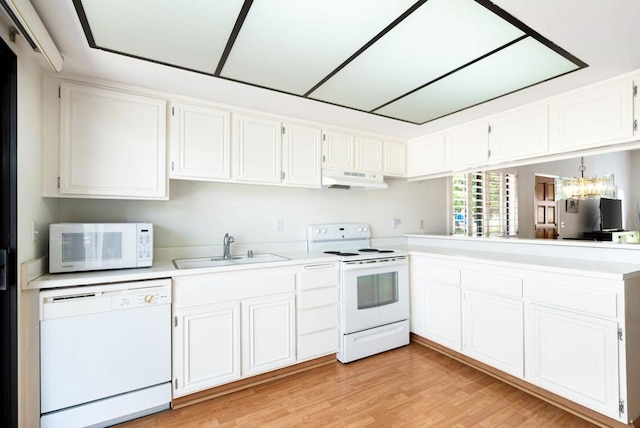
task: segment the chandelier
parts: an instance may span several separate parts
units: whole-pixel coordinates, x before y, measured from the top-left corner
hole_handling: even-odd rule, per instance
[[[576,199],[580,200],[598,198],[600,197],[615,198],[615,187],[613,174],[601,177],[584,177],[584,173],[586,169],[583,156],[580,160],[581,163],[579,169],[580,173],[580,177],[570,177],[572,178],[561,177],[556,180],[556,200],[563,199]]]

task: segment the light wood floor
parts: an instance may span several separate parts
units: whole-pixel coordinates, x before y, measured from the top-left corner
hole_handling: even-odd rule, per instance
[[[176,410],[171,410],[123,424],[119,428],[191,427],[463,427],[594,427],[594,425],[450,358],[417,344],[413,343],[408,346],[344,365],[338,362],[276,381]]]

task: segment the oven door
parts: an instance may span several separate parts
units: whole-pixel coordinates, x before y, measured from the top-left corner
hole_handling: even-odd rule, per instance
[[[341,324],[342,334],[348,334],[408,319],[409,313],[408,263],[405,257],[395,257],[393,258],[346,262],[342,262],[341,307]]]

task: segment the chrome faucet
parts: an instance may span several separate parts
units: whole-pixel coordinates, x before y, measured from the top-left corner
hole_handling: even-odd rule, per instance
[[[223,259],[227,261],[230,257],[230,244],[235,242],[235,239],[227,233],[226,233],[223,239]]]

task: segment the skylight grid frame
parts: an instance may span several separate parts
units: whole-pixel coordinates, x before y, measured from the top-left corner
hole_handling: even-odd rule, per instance
[[[95,39],[83,4],[93,0],[72,0],[90,46],[99,49],[219,78],[296,96],[396,120],[420,125],[455,113],[543,82],[585,68],[586,64],[535,31],[488,0],[449,0],[449,4],[460,4],[479,5],[523,34],[510,41],[494,47],[488,52],[483,52],[456,67],[404,91],[390,95],[382,102],[373,107],[361,108],[334,98],[320,99],[314,96],[333,83],[336,77],[363,58],[387,37],[424,7],[440,3],[445,4],[442,0],[406,0],[397,7],[385,23],[378,15],[378,32],[372,26],[360,46],[351,46],[349,52],[344,52],[344,58],[325,74],[317,77],[317,81],[305,89],[293,89],[286,87],[270,87],[270,84],[259,81],[249,81],[241,76],[224,72],[238,47],[237,43],[247,31],[245,24],[256,4],[266,4],[247,0],[227,0],[227,4],[233,4],[239,11],[230,27],[228,39],[217,43],[224,44],[220,58],[204,71],[202,66],[173,64],[165,58],[148,58],[137,52],[133,52],[117,47],[100,45],[100,41]],[[484,94],[466,101],[461,100],[444,107],[443,103],[454,98],[448,94],[465,91],[456,84],[445,86],[445,82],[455,82],[455,77],[471,75],[468,71],[514,45],[528,39],[535,40],[572,66],[561,68],[557,73],[551,72],[537,76],[534,80]],[[424,114],[416,113],[422,110],[425,103],[415,96],[422,90],[429,103],[440,107]],[[303,2],[288,0],[277,0],[283,4],[295,4],[298,8]],[[390,76],[389,81],[402,81],[403,76]],[[297,35],[291,35],[290,39],[296,42],[302,39]],[[369,90],[374,91],[383,85],[376,85]],[[347,4],[356,4],[340,2],[340,6]],[[181,3],[182,8],[190,3]],[[328,21],[327,25],[331,25],[334,21]],[[167,25],[176,25],[167,21]],[[117,4],[127,4],[121,1]],[[385,2],[386,7],[392,7]],[[359,25],[356,20],[353,25]]]

